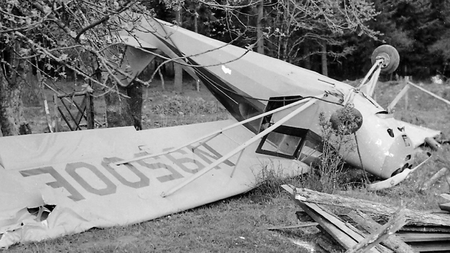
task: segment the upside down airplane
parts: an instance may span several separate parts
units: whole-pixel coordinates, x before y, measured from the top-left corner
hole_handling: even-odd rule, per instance
[[[138,131],[131,127],[89,130],[76,132],[41,134],[0,138],[0,247],[8,247],[16,243],[43,240],[84,231],[94,227],[107,227],[137,223],[195,207],[251,190],[260,182],[262,171],[269,169],[287,176],[295,176],[309,171],[311,163],[321,155],[321,115],[353,140],[349,145],[357,148],[341,154],[348,163],[386,180],[382,184],[395,184],[413,169],[413,150],[428,137],[435,137],[439,132],[421,128],[396,120],[371,97],[380,71],[393,71],[398,65],[398,56],[393,48],[384,45],[373,53],[373,66],[359,87],[354,87],[288,63],[206,37],[156,19],[143,20],[139,31],[131,34],[123,33],[120,38],[127,48],[122,65],[123,71],[118,76],[121,85],[127,85],[159,52],[183,65],[186,71],[200,80],[225,107],[235,119],[167,128]],[[350,125],[345,114],[352,116]]]

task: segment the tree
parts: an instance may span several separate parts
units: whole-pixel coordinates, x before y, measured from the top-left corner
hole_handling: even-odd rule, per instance
[[[339,58],[351,53],[354,48],[346,45],[344,36],[350,34],[365,35],[375,39],[379,33],[371,29],[367,23],[374,18],[377,14],[372,4],[364,0],[348,1],[319,1],[315,0],[301,1],[283,0],[272,6],[271,14],[273,22],[267,25],[268,31],[267,36],[273,48],[272,53],[275,57],[285,60],[294,64],[300,64],[304,58],[313,55],[323,55],[324,50],[322,49],[327,48],[326,55],[335,58]],[[306,55],[300,49],[306,46],[309,50]]]
[[[10,53],[18,49],[11,47],[16,46],[0,42],[1,58],[0,67],[1,65],[0,82],[0,123],[1,131],[3,136],[17,135],[19,132],[19,127],[25,124],[23,113],[22,100],[21,94],[22,85],[24,78],[23,73],[25,70],[23,65],[18,58],[17,55]]]
[[[182,92],[183,72],[182,67],[181,65],[176,63],[177,62],[173,62],[174,66],[174,86],[177,92]],[[181,27],[182,25],[182,10],[181,6],[177,6],[175,11],[176,21],[177,25]]]
[[[323,48],[327,49],[325,56],[337,58],[350,54],[356,47],[346,45],[345,38],[348,34],[356,34],[375,38],[380,34],[368,26],[368,22],[374,18],[377,14],[372,3],[364,0],[338,1],[330,1],[308,0],[301,1],[293,0],[282,0],[278,1],[256,0],[219,1],[199,0],[202,4],[212,9],[216,19],[222,26],[215,26],[216,34],[223,35],[214,37],[226,42],[230,42],[241,47],[253,48],[270,56],[284,60],[297,65],[305,64],[312,55],[323,55]],[[318,62],[326,62],[327,58],[323,56]],[[264,50],[259,49],[264,45]],[[220,33],[216,31],[225,31]]]
[[[48,81],[52,81],[60,77],[64,77],[70,72],[84,79],[85,83],[96,89],[103,89],[105,94],[118,97],[115,102],[125,104],[130,102],[129,96],[123,93],[117,74],[128,76],[128,70],[120,66],[124,51],[116,45],[121,44],[119,32],[135,30],[139,20],[129,13],[134,12],[149,16],[151,14],[140,5],[137,0],[111,0],[96,2],[77,0],[7,0],[0,3],[0,51],[1,55],[0,90],[1,103],[0,108],[0,124],[3,135],[12,135],[17,134],[18,126],[21,122],[21,88],[25,80],[24,76],[32,67]],[[57,66],[63,66],[66,71],[56,71]],[[52,69],[57,74],[56,78],[49,73]],[[114,120],[108,126],[115,126]],[[129,110],[124,114],[133,115]],[[132,107],[122,106],[126,110]]]
[[[450,10],[448,1],[430,0],[403,0],[399,1],[387,0],[376,0],[375,4],[381,13],[377,21],[374,25],[384,34],[381,39],[397,48],[402,58],[399,69],[399,73],[403,75],[412,75],[418,78],[426,78],[440,70],[441,71],[445,70],[446,55],[448,55],[447,42],[449,37],[446,31],[450,28],[449,21]]]
[[[447,77],[450,77],[450,67],[449,69],[450,53],[450,3],[447,1],[441,1],[439,7],[437,7],[439,11],[436,12],[437,16],[436,18],[439,22],[439,26],[437,34],[438,36],[437,40],[429,46],[429,51],[433,54],[437,55],[442,61],[441,69],[438,66],[438,72],[440,72]]]

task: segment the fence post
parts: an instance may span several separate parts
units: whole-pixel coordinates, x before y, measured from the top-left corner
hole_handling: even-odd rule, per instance
[[[86,108],[87,124],[87,128],[90,129],[94,129],[94,106],[93,97],[91,92],[86,92],[85,96],[86,96],[87,101],[86,102]]]
[[[409,100],[408,96],[409,98],[408,93],[410,92],[406,91],[405,96],[405,108],[404,108],[406,112],[408,109],[408,101]],[[405,85],[409,85],[409,76],[405,76],[404,80],[405,84]]]

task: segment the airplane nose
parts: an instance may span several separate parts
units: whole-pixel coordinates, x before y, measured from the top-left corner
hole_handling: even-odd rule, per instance
[[[402,133],[401,135],[396,136],[389,149],[385,154],[385,158],[382,167],[382,172],[383,176],[387,178],[395,175],[402,172],[405,168],[411,168],[413,164],[413,155],[414,148],[410,139],[406,134]]]

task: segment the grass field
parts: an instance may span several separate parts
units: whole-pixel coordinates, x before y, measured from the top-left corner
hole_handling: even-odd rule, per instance
[[[314,241],[320,231],[316,228],[268,230],[267,227],[295,225],[299,223],[295,214],[299,209],[288,195],[279,188],[279,184],[287,182],[299,187],[307,186],[307,182],[300,178],[284,180],[273,178],[251,192],[204,206],[158,219],[124,227],[118,227],[103,229],[93,229],[83,233],[64,237],[54,240],[12,246],[7,252],[326,252],[316,247]],[[184,94],[176,94],[170,90],[170,85],[166,85],[168,91],[163,91],[158,87],[149,88],[145,94],[145,100],[143,124],[145,128],[160,127],[223,119],[229,117],[227,113],[203,87],[199,93],[191,85],[185,86]],[[369,192],[363,188],[348,188],[335,192],[338,194],[387,203],[398,206],[401,202],[409,208],[425,210],[438,209],[438,203],[444,202],[437,194],[449,191],[449,185],[443,180],[439,181],[427,192],[419,193],[418,188],[439,169],[450,166],[450,145],[444,145],[441,151],[433,152],[433,158],[407,180],[396,187],[378,192]],[[412,87],[408,93],[408,103],[403,98],[397,106],[396,117],[405,121],[441,130],[446,138],[450,136],[450,106],[445,104]],[[378,84],[375,96],[381,105],[386,106],[403,87],[402,83],[389,82]],[[45,129],[44,111],[38,107],[27,109],[27,114],[30,119],[33,129]],[[425,88],[445,98],[450,100],[450,89],[444,85],[428,84]],[[97,117],[102,121],[102,102],[96,99]],[[416,154],[418,162],[426,156],[420,152]],[[335,252],[341,252],[337,247]]]

